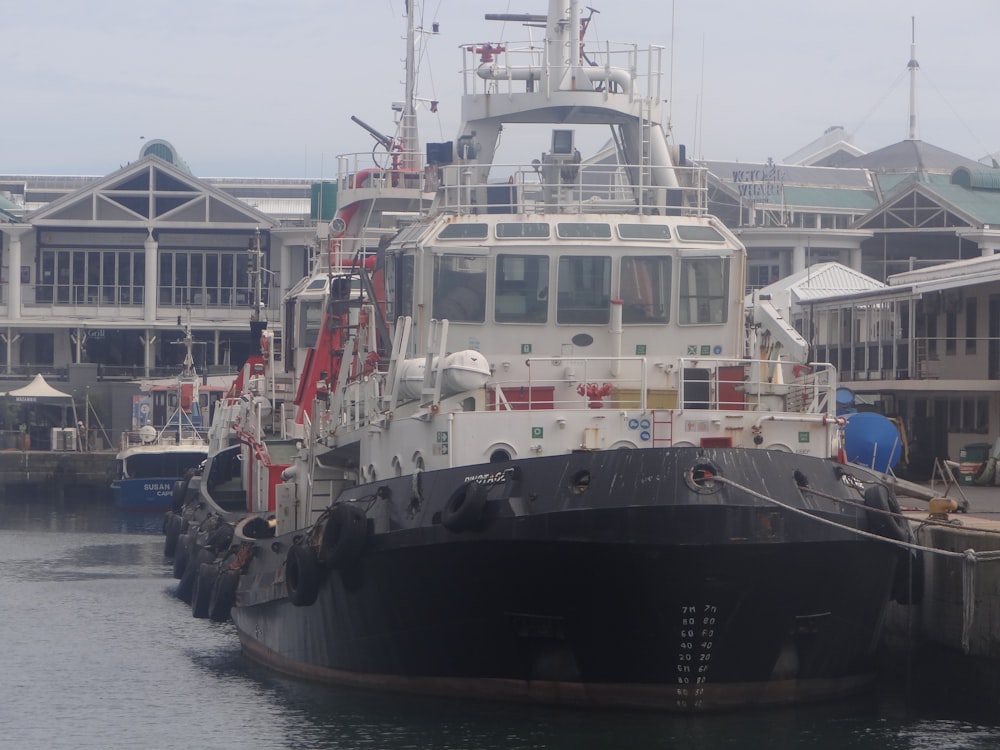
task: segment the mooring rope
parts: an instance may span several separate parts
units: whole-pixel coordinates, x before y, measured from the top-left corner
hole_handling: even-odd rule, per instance
[[[843,524],[817,515],[807,510],[789,505],[720,475],[715,475],[710,480],[725,484],[756,498],[780,507],[790,512],[808,517],[823,524],[848,531],[859,536],[909,549],[962,560],[962,619],[961,646],[964,653],[969,654],[972,628],[975,614],[975,583],[976,567],[979,562],[990,562],[1000,560],[1000,550],[990,551],[979,551],[968,549],[962,552],[954,552],[889,538]],[[808,488],[801,488],[812,493],[839,502],[886,515],[912,523],[912,519],[902,514],[869,507],[855,501],[829,496]],[[955,525],[929,520],[921,521],[919,525],[941,525],[955,529]],[[966,530],[984,532],[993,531],[962,526]]]

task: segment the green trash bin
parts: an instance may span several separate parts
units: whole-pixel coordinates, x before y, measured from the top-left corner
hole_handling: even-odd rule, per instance
[[[992,446],[990,443],[971,443],[961,448],[959,455],[959,482],[963,485],[972,485],[974,480],[989,457]]]

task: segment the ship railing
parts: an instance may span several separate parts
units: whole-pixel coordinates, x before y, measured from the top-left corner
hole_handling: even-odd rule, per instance
[[[610,213],[702,216],[708,213],[708,181],[706,168],[691,166],[671,168],[678,186],[668,187],[636,184],[635,178],[645,166],[599,163],[575,163],[570,165],[502,164],[485,165],[469,164],[450,164],[439,168],[440,188],[437,193],[436,210],[460,215],[542,213],[577,214]]]
[[[383,192],[392,189],[420,189],[425,191],[424,158],[420,151],[406,149],[382,154],[378,164],[373,158],[372,152],[350,153],[337,155],[337,180],[338,200],[345,191],[369,190]]]
[[[760,411],[819,414],[834,414],[836,410],[837,371],[830,363],[814,363],[804,364],[763,360],[699,358],[680,358],[678,384],[678,403],[687,409]]]
[[[511,95],[527,91],[548,95],[564,85],[568,66],[560,53],[557,60],[548,59],[545,40],[508,41],[502,44],[484,43],[468,43],[461,46],[463,54],[462,73],[465,95]],[[576,90],[589,90],[606,95],[621,95],[633,100],[645,97],[659,102],[664,98],[662,75],[665,48],[660,46],[643,47],[630,43],[588,41],[581,45],[581,61],[572,74]]]
[[[207,431],[190,427],[183,427],[179,433],[175,426],[158,432],[150,440],[150,433],[134,430],[122,431],[120,438],[120,451],[131,447],[148,446],[201,446],[207,442]]]
[[[508,380],[493,379],[487,387],[487,409],[496,411],[565,409],[630,408],[646,409],[649,393],[646,357],[533,357],[527,359],[528,377]]]
[[[678,409],[819,414],[836,413],[837,372],[829,363],[812,363],[808,365],[777,364],[767,360],[680,358],[675,378],[669,379],[670,366],[651,368],[658,373],[652,378],[646,357],[546,357],[528,359],[528,378],[494,379],[487,387],[486,408],[495,411],[610,408],[645,411],[651,409]]]

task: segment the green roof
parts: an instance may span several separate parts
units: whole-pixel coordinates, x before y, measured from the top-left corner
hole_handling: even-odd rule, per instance
[[[780,201],[787,206],[826,209],[854,209],[866,212],[875,208],[879,204],[873,190],[848,189],[829,187],[809,187],[785,185],[782,190]]]

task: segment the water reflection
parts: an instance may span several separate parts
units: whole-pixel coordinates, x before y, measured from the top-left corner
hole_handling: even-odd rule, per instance
[[[12,529],[76,533],[81,532],[155,534],[162,534],[163,511],[144,512],[118,509],[110,499],[68,499],[60,503],[43,498],[19,497],[0,498],[0,529]]]

